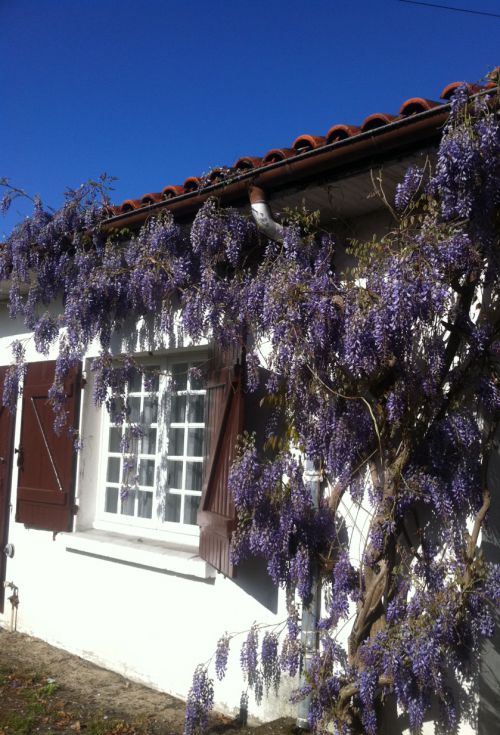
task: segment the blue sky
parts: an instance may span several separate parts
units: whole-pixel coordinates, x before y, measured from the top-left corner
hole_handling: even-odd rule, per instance
[[[0,173],[54,206],[60,205],[65,186],[74,186],[105,171],[119,178],[112,199],[117,202],[184,181],[187,176],[204,173],[215,165],[231,165],[241,155],[262,155],[274,146],[287,146],[301,133],[324,134],[333,123],[360,123],[370,112],[398,112],[401,102],[413,95],[436,99],[447,82],[467,79],[474,82],[499,63],[500,18],[490,18],[413,5],[395,0],[252,0],[192,0],[188,3],[161,0],[0,0]],[[500,13],[500,0],[435,0],[445,5]],[[23,210],[18,206],[0,226],[4,234]]]

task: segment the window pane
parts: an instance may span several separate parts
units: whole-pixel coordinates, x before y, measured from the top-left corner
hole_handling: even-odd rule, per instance
[[[193,390],[200,390],[204,388],[202,374],[201,376],[202,363],[196,363],[191,366],[196,372],[193,373],[191,371],[190,378],[190,388]],[[197,372],[200,373],[197,378],[196,371]]]
[[[156,429],[152,429],[146,429],[143,436],[141,440],[141,453],[146,454],[156,454],[156,440],[157,436]]]
[[[144,388],[145,392],[158,392],[159,388],[159,378],[160,366],[149,367],[145,372],[144,377]]]
[[[138,438],[137,433],[133,432],[128,428],[126,428],[123,437],[120,448],[120,451],[133,454],[137,453],[138,447]]]
[[[127,402],[128,419],[132,423],[138,423],[140,420],[140,397],[130,397]]]
[[[153,397],[148,397],[144,399],[143,414],[143,418],[142,420],[145,425],[149,425],[157,422],[157,411],[158,403],[157,398]]]
[[[117,423],[121,424],[124,418],[124,403],[122,398],[115,397],[110,399],[109,409],[110,419],[112,423]]]
[[[202,462],[186,462],[186,490],[201,491],[202,487]]]
[[[135,491],[131,489],[123,490],[121,494],[121,513],[124,515],[134,516],[135,495]]]
[[[172,389],[175,391],[186,390],[187,386],[187,377],[188,367],[187,363],[180,363],[172,366],[172,376],[173,382]]]
[[[142,377],[142,373],[138,370],[134,369],[133,374],[129,382],[129,392],[132,393],[137,392],[141,393]]]
[[[109,457],[108,459],[107,474],[107,482],[111,482],[120,483],[120,458]]]
[[[180,456],[184,456],[184,438],[185,430],[182,428],[170,428],[169,433],[169,440],[168,451],[169,455]]]
[[[168,460],[168,478],[167,480],[169,488],[182,489],[182,479],[183,461],[176,461]]]
[[[136,456],[127,455],[123,457],[122,474],[122,480],[123,484],[134,484],[135,477],[137,472],[137,460]]]
[[[106,487],[105,506],[105,511],[111,513],[117,513],[118,507],[118,488],[114,487]]]
[[[165,521],[176,522],[180,522],[180,518],[181,496],[169,493],[168,492],[166,496],[165,517]]]
[[[121,440],[122,432],[120,427],[111,427],[109,431],[109,439],[108,450],[111,452],[121,452]]]
[[[149,460],[141,459],[139,463],[139,484],[152,487],[154,486],[155,468],[155,460]]]
[[[189,400],[188,421],[191,423],[203,423],[204,419],[204,395],[190,395]]]
[[[186,403],[186,396],[172,396],[172,414],[171,421],[174,423],[182,423],[185,421]]]
[[[197,511],[199,506],[200,498],[199,496],[185,495],[184,512],[184,523],[192,525],[196,525],[197,519]]]
[[[152,518],[152,500],[153,494],[150,492],[137,491],[138,499],[138,516],[142,518]]]
[[[204,430],[201,428],[194,429],[188,429],[188,437],[187,456],[203,456],[203,438]]]

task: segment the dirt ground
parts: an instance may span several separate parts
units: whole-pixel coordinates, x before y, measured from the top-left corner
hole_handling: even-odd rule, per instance
[[[184,724],[184,704],[181,700],[130,681],[121,676],[47,644],[40,640],[18,633],[12,633],[0,628],[0,735],[152,735],[182,735]],[[297,732],[291,719],[282,719],[254,728],[244,727],[221,714],[214,713],[208,732],[212,735],[291,735]]]

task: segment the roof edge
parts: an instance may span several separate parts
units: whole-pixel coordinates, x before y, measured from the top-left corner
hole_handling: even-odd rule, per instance
[[[270,163],[258,168],[240,171],[230,178],[191,192],[183,193],[166,200],[113,216],[103,222],[102,227],[106,230],[121,228],[133,228],[140,225],[151,216],[165,209],[181,217],[194,214],[210,196],[219,196],[222,202],[229,202],[244,198],[251,183],[271,191],[325,172],[384,153],[393,154],[410,145],[429,143],[439,138],[450,111],[451,104],[447,103],[408,117],[395,120],[383,126],[297,154],[293,157]]]

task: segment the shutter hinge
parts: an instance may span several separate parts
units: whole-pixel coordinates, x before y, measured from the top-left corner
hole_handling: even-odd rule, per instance
[[[17,455],[18,453],[17,466],[22,470],[23,470],[24,458],[24,453],[23,448],[21,445],[19,448],[15,448],[14,451]]]
[[[74,503],[73,505],[72,503],[71,510],[72,514],[75,515],[78,513],[79,509],[79,505]]]

